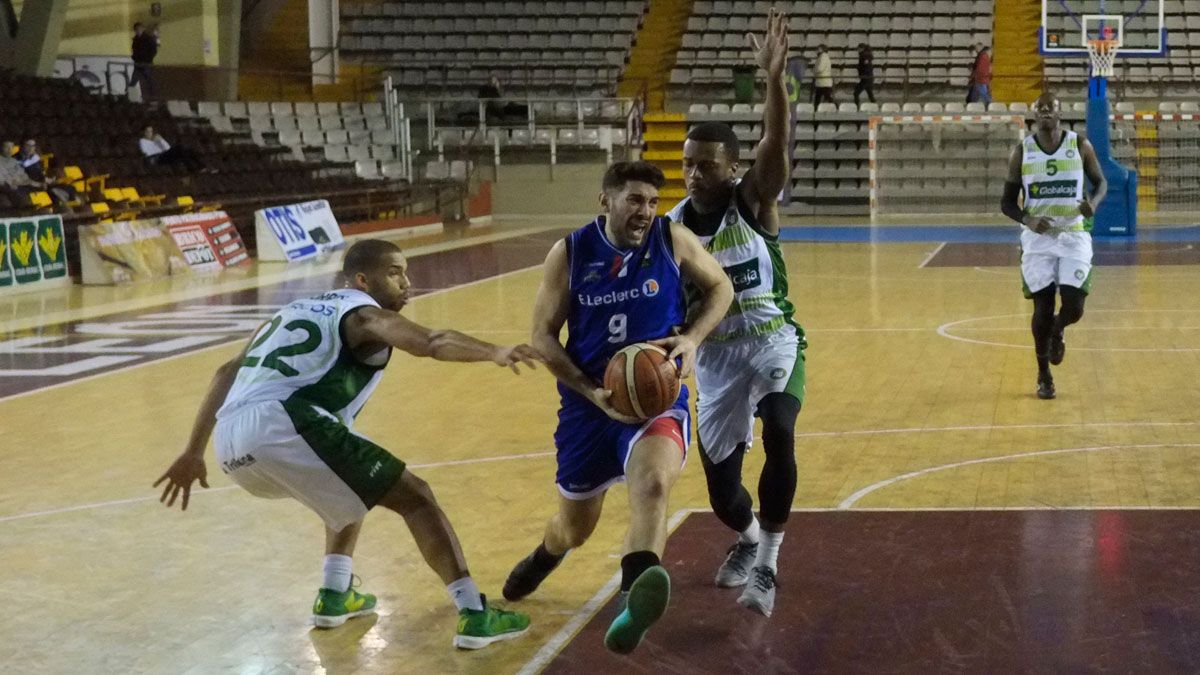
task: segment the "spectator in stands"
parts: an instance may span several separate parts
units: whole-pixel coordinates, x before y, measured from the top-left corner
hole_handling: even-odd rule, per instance
[[[146,31],[142,23],[138,22],[133,25],[134,35],[132,41],[131,54],[133,62],[133,71],[128,84],[128,90],[139,84],[143,100],[150,100],[156,96],[157,90],[152,70],[153,62],[159,48],[158,27],[154,26],[151,31]]]
[[[161,166],[180,164],[191,172],[205,171],[204,164],[193,150],[182,146],[174,147],[167,142],[161,135],[157,134],[152,125],[146,125],[142,131],[142,136],[138,142],[140,150],[150,165]]]
[[[814,106],[818,106],[823,102],[833,103],[833,78],[831,60],[826,45],[819,44],[814,71],[815,80],[814,85]]]
[[[967,99],[967,103],[978,101],[990,106],[991,101],[990,86],[992,75],[991,62],[989,48],[979,43],[975,60],[973,64],[971,77]]]
[[[863,92],[867,94],[870,101],[875,104],[876,100],[873,90],[874,81],[873,60],[873,52],[866,43],[858,45],[858,57],[857,70],[859,81],[854,91],[855,106],[860,105],[860,97]]]
[[[479,99],[487,101],[485,105],[486,120],[490,122],[525,121],[529,118],[527,106],[512,102],[502,103],[503,93],[502,86],[498,76],[492,75],[488,84],[481,86],[478,91]]]
[[[24,204],[28,202],[28,197],[30,193],[41,190],[43,186],[32,179],[25,170],[20,160],[12,156],[16,146],[11,141],[4,141],[0,148],[0,190],[10,196],[15,197],[14,202],[18,204]]]
[[[48,165],[46,172],[46,190],[50,195],[55,204],[63,210],[69,212],[73,211],[71,204],[81,201],[81,195],[69,179],[64,176],[59,161],[52,160]]]
[[[35,139],[26,139],[16,157],[31,180],[40,183],[44,183],[46,179],[41,157],[38,151],[37,145]]]

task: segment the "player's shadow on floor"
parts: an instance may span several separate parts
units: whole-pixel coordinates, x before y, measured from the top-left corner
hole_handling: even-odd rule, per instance
[[[378,614],[371,614],[351,619],[341,626],[334,628],[312,628],[308,634],[322,666],[332,675],[356,672],[367,665],[364,661],[369,660],[369,654],[364,655],[360,647],[362,639],[376,624],[379,619]]]

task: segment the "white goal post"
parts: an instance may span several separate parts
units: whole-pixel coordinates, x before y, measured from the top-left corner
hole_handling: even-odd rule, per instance
[[[870,180],[870,217],[910,214],[998,214],[1010,152],[1025,135],[1025,119],[1021,114],[989,115],[914,115],[871,116],[868,137]]]

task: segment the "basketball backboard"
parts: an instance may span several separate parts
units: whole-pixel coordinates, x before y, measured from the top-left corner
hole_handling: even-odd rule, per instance
[[[1042,0],[1042,25],[1039,31],[1039,51],[1046,56],[1068,56],[1087,57],[1087,40],[1106,39],[1119,40],[1118,57],[1165,57],[1167,50],[1167,33],[1164,23],[1164,7],[1166,0]]]

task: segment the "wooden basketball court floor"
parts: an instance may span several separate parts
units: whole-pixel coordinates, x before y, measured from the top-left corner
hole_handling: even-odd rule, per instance
[[[354,570],[380,599],[379,615],[320,632],[307,625],[323,554],[321,522],[296,502],[255,500],[232,485],[208,456],[210,490],[197,489],[186,514],[162,508],[150,484],[181,449],[213,369],[241,347],[235,340],[286,298],[325,286],[336,261],[286,270],[270,267],[126,289],[74,288],[0,300],[0,434],[0,671],[51,673],[394,673],[629,672],[774,672],[1051,671],[1105,665],[1124,671],[1181,672],[1200,668],[1199,557],[1200,393],[1200,277],[1189,242],[1145,247],[1099,268],[1083,322],[1067,331],[1067,361],[1055,370],[1059,399],[1039,401],[1013,243],[868,240],[796,241],[784,245],[798,317],[809,332],[807,401],[797,428],[798,508],[781,563],[781,602],[773,619],[750,615],[708,582],[730,540],[708,512],[702,472],[693,454],[671,498],[677,530],[665,557],[677,582],[675,605],[633,658],[612,658],[599,645],[628,513],[622,487],[613,488],[597,534],[520,606],[535,622],[526,637],[478,652],[456,652],[450,645],[456,619],[443,587],[423,563],[400,518],[381,512],[368,515]],[[358,425],[431,483],[461,537],[473,574],[494,600],[510,567],[535,545],[555,505],[551,438],[557,402],[552,379],[544,370],[518,376],[486,364],[447,364],[397,355]],[[411,252],[415,284],[425,290],[404,312],[427,325],[455,327],[498,342],[525,341],[542,257],[559,230],[495,226],[458,237],[400,241]],[[752,493],[762,454],[747,457],[746,473]],[[1126,619],[1096,626],[1106,611]]]

